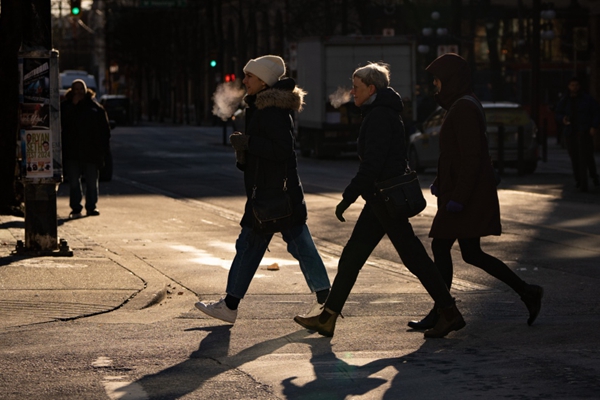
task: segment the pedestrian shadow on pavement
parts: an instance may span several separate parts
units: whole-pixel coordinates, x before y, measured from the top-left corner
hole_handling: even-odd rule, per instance
[[[304,342],[310,346],[312,355],[310,362],[313,366],[315,379],[303,385],[298,385],[293,382],[297,377],[290,377],[282,380],[283,393],[286,399],[313,399],[342,400],[352,396],[364,395],[386,383],[386,379],[369,376],[389,366],[393,359],[384,359],[362,366],[352,365],[334,355],[331,346],[331,339],[316,337],[305,339]]]
[[[230,346],[231,325],[222,326],[195,328],[187,331],[208,331],[208,335],[201,341],[198,350],[194,351],[186,361],[170,367],[155,374],[147,375],[132,383],[119,389],[116,394],[123,396],[138,391],[141,386],[149,398],[172,399],[178,399],[197,390],[202,387],[206,387],[206,392],[214,394],[218,398],[227,398],[218,395],[222,394],[243,392],[244,387],[235,387],[238,380],[235,376],[227,378],[229,385],[224,385],[220,382],[211,380],[220,374],[235,373],[235,369],[262,356],[270,354],[288,344],[297,342],[309,335],[308,331],[302,330],[280,337],[262,342],[250,347],[231,357],[228,354]],[[254,380],[250,385],[255,386]]]
[[[425,341],[420,348],[404,356],[378,359],[363,365],[353,365],[340,358],[333,353],[330,339],[315,337],[304,340],[311,348],[312,356],[310,361],[313,366],[315,379],[303,385],[293,383],[298,378],[293,376],[282,380],[284,398],[291,400],[312,399],[317,400],[342,400],[356,396],[363,396],[379,388],[379,392],[370,394],[375,398],[387,400],[426,396],[436,392],[444,393],[442,379],[451,367],[457,371],[461,368],[455,364],[451,354],[440,352],[441,349],[451,346],[448,340]],[[354,355],[350,353],[344,353],[345,358],[352,359]],[[446,393],[444,398],[453,398],[450,394]],[[388,367],[393,369],[383,373]],[[383,384],[388,387],[380,388]]]
[[[209,332],[201,341],[197,350],[190,354],[187,360],[151,375],[143,376],[138,380],[118,389],[114,394],[122,397],[132,393],[139,393],[140,387],[148,398],[177,399],[200,390],[208,396],[216,398],[227,398],[257,388],[257,381],[249,382],[245,374],[236,370],[248,363],[275,352],[289,343],[306,344],[311,348],[311,362],[315,379],[302,385],[296,384],[297,376],[292,376],[281,380],[284,398],[291,400],[310,399],[321,400],[342,400],[349,397],[366,395],[379,388],[376,394],[381,399],[397,399],[423,391],[430,394],[438,385],[443,386],[442,380],[455,361],[450,351],[439,351],[452,345],[446,341],[425,341],[419,349],[403,356],[378,359],[363,365],[353,365],[338,357],[332,350],[330,339],[312,335],[310,331],[304,329],[256,344],[234,355],[229,355],[232,325],[194,328],[187,331],[204,331]],[[353,354],[345,353],[344,358],[350,360]],[[422,386],[424,382],[428,388],[424,390]],[[263,393],[268,397],[269,390]],[[454,370],[461,369],[454,365]],[[394,370],[382,371],[389,368]]]

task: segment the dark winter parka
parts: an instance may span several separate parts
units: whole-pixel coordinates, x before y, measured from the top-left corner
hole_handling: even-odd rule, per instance
[[[255,224],[250,201],[255,183],[257,187],[257,196],[269,195],[282,189],[284,180],[287,176],[287,188],[292,201],[294,223],[298,225],[305,224],[307,217],[307,211],[304,199],[303,191],[297,171],[297,162],[294,143],[293,130],[294,125],[293,112],[301,110],[305,92],[296,86],[294,80],[288,78],[281,80],[271,87],[251,96],[246,96],[245,101],[248,105],[246,112],[246,129],[245,134],[250,136],[246,153],[246,163],[237,166],[244,171],[244,180],[247,199],[244,216],[241,221],[242,226],[251,227]]]
[[[429,234],[430,237],[447,239],[470,238],[501,234],[500,212],[495,179],[487,142],[485,120],[478,106],[468,99],[459,99],[465,95],[475,96],[471,88],[471,73],[467,62],[461,57],[455,54],[447,54],[438,58],[428,66],[427,70],[441,80],[441,91],[435,96],[438,104],[448,111],[442,124],[439,136],[440,148],[437,176],[434,182],[438,189],[438,209]],[[445,209],[450,199],[463,205],[464,209],[459,212],[450,212]]]
[[[109,151],[110,127],[107,115],[104,108],[94,99],[95,94],[92,90],[88,89],[83,99],[76,104],[72,104],[72,93],[70,88],[65,95],[65,99],[61,104],[62,146],[62,155],[64,160],[74,160],[96,164],[99,168],[103,166],[105,157]]]
[[[363,118],[359,132],[358,143],[358,153],[360,161],[359,170],[343,193],[343,198],[352,204],[360,195],[367,201],[371,200],[376,192],[375,183],[403,174],[406,168],[406,151],[404,126],[400,114],[403,109],[403,103],[399,94],[390,87],[377,91],[375,100],[371,104],[360,106]]]

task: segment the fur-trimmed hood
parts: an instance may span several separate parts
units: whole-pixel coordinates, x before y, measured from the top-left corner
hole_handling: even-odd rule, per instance
[[[92,89],[88,88],[84,96],[84,98],[89,99],[95,99],[96,95],[96,94]],[[64,98],[67,100],[72,100],[73,96],[72,88],[69,88],[65,93]]]
[[[296,111],[301,111],[304,104],[304,99],[306,92],[302,89],[296,86],[295,81],[290,78],[279,80],[273,87],[264,90],[256,94],[255,105],[257,109],[263,109],[269,107],[274,107]]]

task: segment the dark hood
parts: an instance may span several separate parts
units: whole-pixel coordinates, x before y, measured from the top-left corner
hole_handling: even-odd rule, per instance
[[[403,103],[400,95],[391,87],[387,87],[378,91],[375,100],[370,104],[361,106],[361,110],[363,114],[367,113],[371,108],[381,106],[390,108],[398,113],[400,113],[403,109]]]
[[[472,93],[472,85],[471,70],[466,60],[457,54],[449,53],[439,57],[430,64],[426,69],[440,80],[442,85],[442,90],[435,95],[436,102],[446,110],[459,98],[467,94]]]

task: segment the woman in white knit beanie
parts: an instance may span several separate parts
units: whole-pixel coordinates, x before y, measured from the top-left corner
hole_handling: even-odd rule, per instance
[[[236,242],[236,254],[229,272],[225,297],[215,302],[198,302],[195,307],[210,316],[233,324],[237,317],[237,310],[240,300],[244,297],[275,232],[280,232],[291,255],[297,259],[311,292],[316,293],[317,299],[307,315],[317,314],[328,296],[331,285],[325,267],[306,224],[307,212],[303,190],[298,174],[293,132],[294,128],[293,114],[303,108],[305,92],[297,87],[293,79],[284,78],[286,70],[284,60],[277,55],[267,55],[249,60],[244,69],[245,76],[243,82],[246,88],[246,120],[245,133],[235,132],[230,137],[230,141],[236,152],[236,166],[244,172],[244,180],[247,198],[244,214],[240,223],[242,230]],[[281,196],[283,189],[289,196],[291,207],[291,217],[285,225],[267,228],[255,218],[252,205],[255,192],[258,199],[270,199]]]

